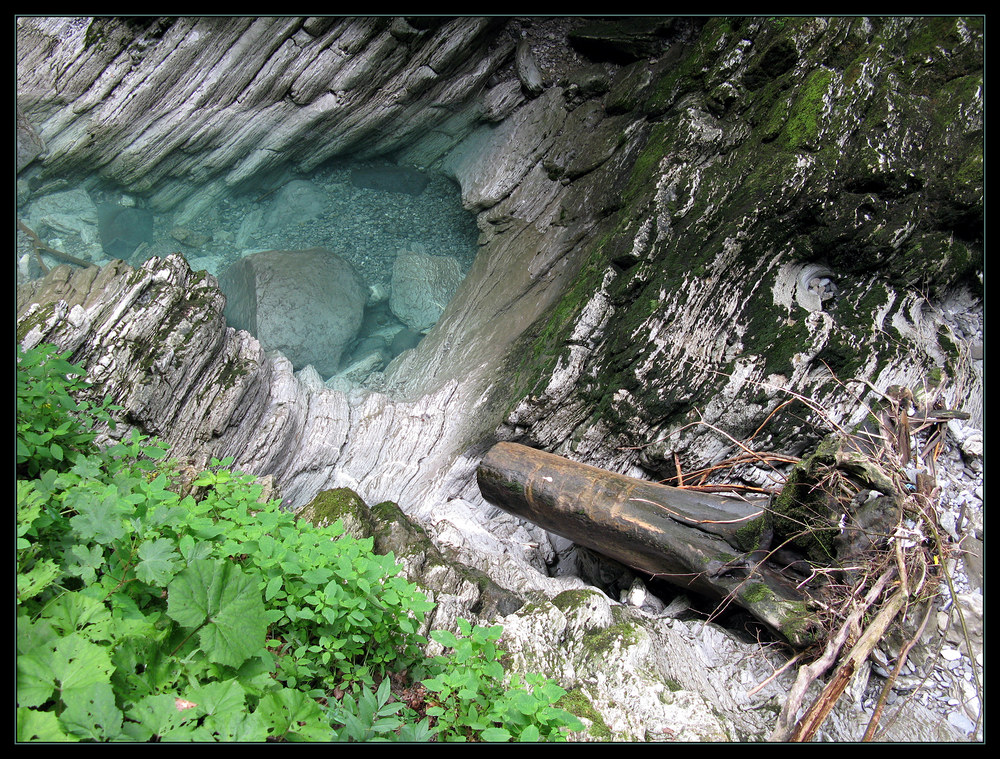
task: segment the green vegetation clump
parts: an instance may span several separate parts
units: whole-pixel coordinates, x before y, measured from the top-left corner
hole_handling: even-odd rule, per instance
[[[748,521],[747,523],[736,531],[736,539],[740,548],[746,552],[750,552],[770,547],[764,544],[764,538],[770,539],[770,535],[768,529],[770,526],[770,517],[767,513],[756,519]]]
[[[786,135],[790,148],[816,150],[816,141],[820,132],[824,102],[833,78],[833,73],[827,69],[819,68],[810,74],[802,88],[786,122]]]
[[[318,528],[279,508],[279,502],[259,503],[262,487],[251,477],[230,471],[231,460],[216,461],[192,483],[198,496],[181,495],[180,478],[160,447],[137,432],[107,449],[96,445],[95,421],[113,425],[111,404],[91,405],[74,401],[83,372],[46,346],[24,352],[18,346],[17,457],[17,741],[158,741],[565,740],[567,731],[584,729],[578,718],[554,705],[566,692],[542,675],[509,676],[499,662],[499,626],[484,628],[459,620],[459,633],[431,632],[448,652],[428,659],[419,630],[433,605],[415,585],[403,578],[393,555],[374,555],[371,540],[345,536],[341,522]]]
[[[588,729],[588,734],[593,740],[602,741],[609,741],[614,739],[614,735],[599,712],[593,705],[587,695],[579,688],[575,688],[560,699],[559,705],[586,719],[591,723]]]

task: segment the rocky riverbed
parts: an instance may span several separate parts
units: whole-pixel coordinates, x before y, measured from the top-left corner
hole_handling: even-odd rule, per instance
[[[117,254],[137,266],[151,258],[180,252],[193,268],[224,278],[224,290],[234,284],[223,276],[242,259],[264,251],[301,251],[320,248],[348,262],[359,275],[368,311],[362,322],[339,326],[313,322],[318,316],[296,294],[311,278],[268,301],[286,323],[304,321],[303,327],[315,336],[333,328],[343,333],[344,375],[335,381],[344,386],[366,384],[403,350],[414,346],[438,319],[479,251],[475,217],[462,207],[459,187],[448,177],[371,161],[327,165],[307,179],[291,179],[263,192],[223,199],[183,226],[176,223],[175,213],[146,210],[142,200],[121,191],[81,187],[34,193],[20,211],[42,244],[100,266]],[[38,270],[26,234],[22,232],[20,266],[22,280]],[[340,361],[320,365],[325,378],[338,374]],[[289,345],[280,335],[264,339],[270,349]],[[265,337],[248,323],[229,322]],[[230,300],[251,297],[238,291],[229,291]],[[286,348],[299,370],[306,366]],[[62,262],[46,253],[50,266]]]
[[[942,530],[949,535],[958,603],[943,592],[934,634],[897,682],[896,703],[906,706],[887,740],[968,740],[976,712],[972,663],[983,664],[975,639],[970,648],[956,634],[955,607],[964,610],[969,629],[981,607],[983,425],[983,22],[976,18],[682,18],[629,23],[565,19],[214,18],[18,19],[18,218],[44,239],[19,231],[19,338],[59,344],[123,409],[131,425],[165,438],[193,463],[232,455],[241,469],[272,477],[292,509],[335,487],[352,487],[369,504],[393,501],[450,556],[533,603],[514,615],[461,584],[442,590],[440,624],[475,610],[502,617],[511,632],[512,657],[531,666],[544,665],[605,722],[606,736],[638,740],[763,739],[772,727],[789,678],[782,675],[755,692],[783,660],[772,646],[748,641],[619,581],[633,607],[566,570],[565,546],[542,531],[491,509],[475,489],[478,458],[497,440],[515,441],[631,476],[676,482],[739,456],[742,449],[798,457],[835,429],[855,429],[894,387],[934,390],[943,407],[965,413],[937,455]],[[54,271],[42,281],[34,253],[64,245],[87,260],[104,260],[104,243],[137,255],[183,251],[196,270],[216,270],[258,247],[322,246],[350,258],[369,286],[380,289],[391,269],[385,252],[425,245],[425,254],[446,250],[466,275],[448,305],[414,348],[400,353],[374,383],[333,386],[226,324],[215,278],[194,271],[179,257],[150,258],[138,270],[112,262],[101,268]],[[859,740],[882,667],[888,672],[898,646],[857,683],[820,736],[829,740]],[[360,214],[370,182],[343,162],[426,175]],[[778,476],[753,457],[727,470],[733,482],[770,488]],[[421,199],[457,197],[464,210],[405,209]],[[269,215],[284,187],[306,180],[320,193],[299,184],[286,214]],[[122,209],[105,241],[99,231],[109,204]],[[65,208],[44,208],[55,196],[81,205],[68,217]],[[386,226],[396,237],[383,245],[369,235]]]

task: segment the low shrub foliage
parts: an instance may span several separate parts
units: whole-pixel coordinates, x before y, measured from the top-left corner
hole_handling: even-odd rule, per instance
[[[577,718],[553,705],[565,692],[544,676],[509,677],[499,662],[500,626],[485,628],[460,620],[458,634],[437,630],[430,635],[447,649],[444,655],[427,659],[419,631],[433,604],[402,575],[393,555],[373,555],[371,542],[344,534],[341,522],[323,528],[300,522],[274,502],[260,503],[262,487],[251,477],[230,471],[232,460],[212,461],[209,469],[185,485],[163,447],[134,431],[122,442],[103,448],[96,444],[95,424],[113,425],[113,405],[76,402],[84,373],[47,345],[24,352],[17,347],[17,739],[21,741],[192,741],[565,740],[567,731],[584,729]],[[419,697],[398,698],[394,689]]]

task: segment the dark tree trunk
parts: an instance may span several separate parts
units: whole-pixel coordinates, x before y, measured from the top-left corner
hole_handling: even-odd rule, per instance
[[[505,510],[632,567],[672,583],[721,600],[731,599],[797,646],[810,643],[815,623],[806,606],[807,597],[765,560],[770,537],[769,518],[763,503],[682,490],[616,474],[514,443],[498,443],[487,453],[476,472],[480,489],[485,499]]]

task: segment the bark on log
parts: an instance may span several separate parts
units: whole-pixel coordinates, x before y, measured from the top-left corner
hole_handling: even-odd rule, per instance
[[[762,504],[674,488],[613,473],[514,443],[498,443],[488,452],[476,470],[482,497],[504,510],[641,571],[720,600],[731,599],[796,646],[809,645],[814,639],[817,625],[806,604],[807,597],[766,562],[768,515]]]

